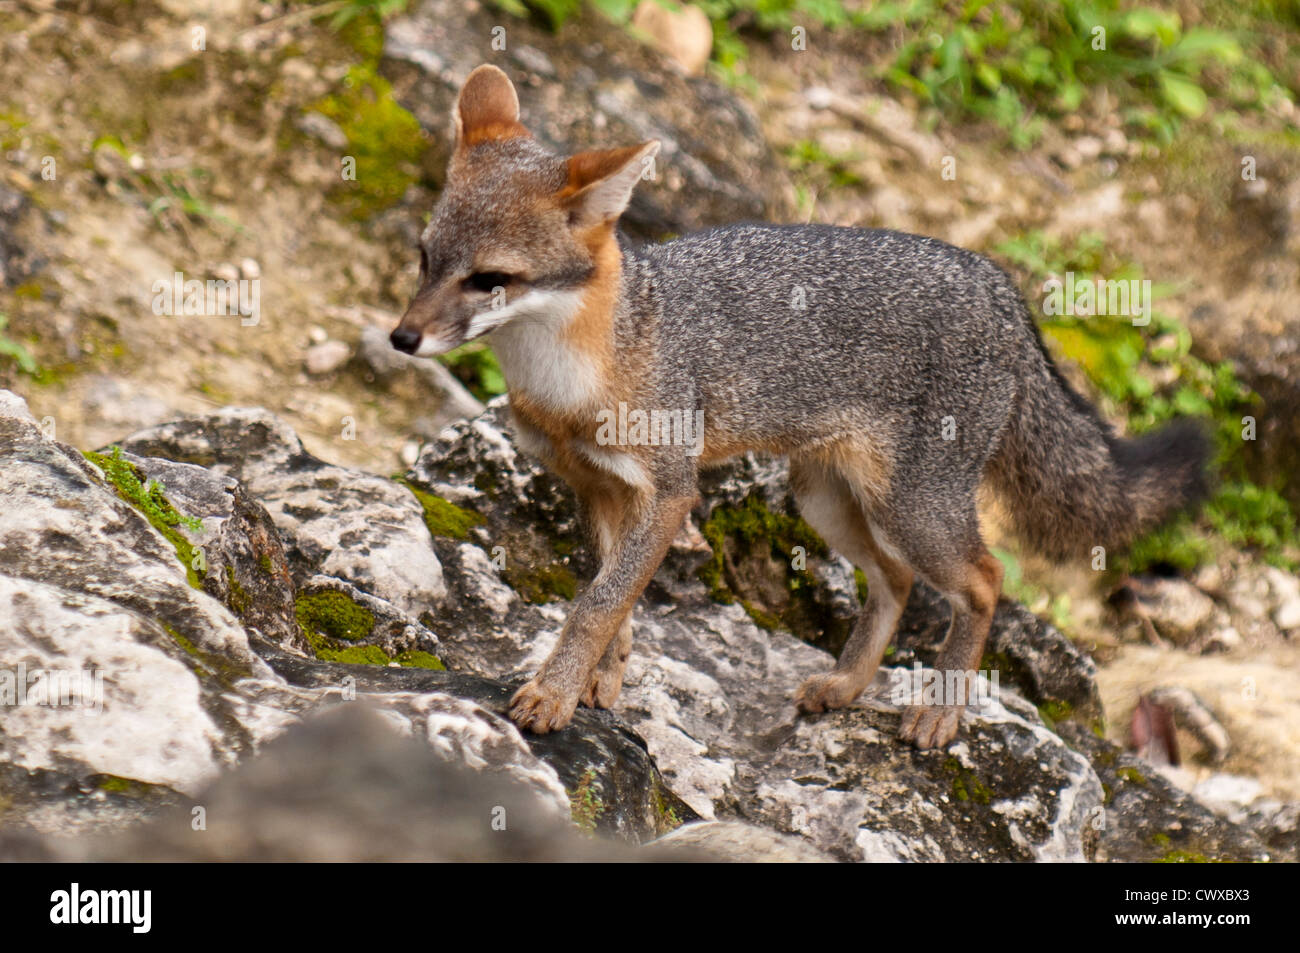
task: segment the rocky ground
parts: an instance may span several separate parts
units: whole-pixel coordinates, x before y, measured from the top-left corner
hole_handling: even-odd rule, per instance
[[[449,812],[495,799],[537,836],[490,847],[511,858],[605,850],[571,828],[645,845],[689,820],[669,843],[708,854],[847,859],[1295,859],[1300,728],[1300,582],[1238,545],[1194,571],[1119,578],[1023,563],[1040,591],[1069,596],[1068,637],[1046,622],[1057,602],[1003,603],[987,661],[1011,691],[972,715],[959,742],[944,753],[914,753],[892,741],[897,715],[878,697],[849,712],[798,720],[789,699],[802,676],[829,666],[851,619],[857,587],[849,566],[815,551],[803,576],[782,557],[801,537],[778,464],[749,459],[720,474],[641,605],[629,680],[614,714],[582,712],[572,733],[525,739],[500,716],[510,687],[546,655],[576,588],[590,572],[566,491],[516,453],[498,407],[484,412],[484,378],[401,357],[384,340],[415,279],[414,239],[442,180],[448,110],[460,79],[479,61],[495,61],[517,78],[526,122],[556,148],[661,138],[663,175],[628,210],[628,230],[649,239],[743,217],[901,227],[995,254],[1004,241],[1038,230],[1066,242],[1103,230],[1109,254],[1174,288],[1161,306],[1191,329],[1197,355],[1229,362],[1263,400],[1251,472],[1295,494],[1296,401],[1300,394],[1298,151],[1264,127],[1246,143],[1203,136],[1166,153],[1129,138],[1095,101],[1029,151],[1009,154],[978,129],[939,126],[865,77],[862,66],[885,52],[872,42],[814,33],[815,57],[756,42],[738,88],[687,76],[624,29],[585,14],[560,34],[477,3],[423,0],[384,24],[364,17],[339,30],[308,4],[255,2],[47,3],[0,0],[0,344],[17,343],[32,363],[0,356],[0,383],[13,389],[0,414],[0,667],[102,669],[104,708],[95,718],[39,705],[8,709],[0,733],[0,829],[14,850],[71,857],[156,848],[159,856],[266,856],[294,839],[275,830],[312,789],[274,771],[276,759],[310,761],[321,748],[371,745],[392,782],[391,818],[440,764],[466,768],[447,784]],[[260,280],[260,319],[155,314],[153,284],[173,275]],[[1190,692],[1192,704],[1166,699],[1183,761],[1127,751],[1140,700],[1162,690]],[[930,661],[947,617],[935,595],[916,592],[891,666]],[[196,806],[266,804],[265,822],[215,848],[186,836]],[[365,856],[363,831],[340,796],[330,826],[351,830],[321,856]],[[370,839],[417,857],[440,837],[407,839],[376,812]],[[1244,150],[1257,157],[1261,176],[1246,188],[1235,173]],[[413,736],[433,760],[403,773]],[[345,714],[345,699],[379,711],[380,721]],[[506,50],[489,47],[497,23],[509,23]],[[340,177],[341,157],[357,159],[357,181]],[[956,157],[956,180],[938,174],[944,156]],[[791,161],[815,141],[817,161]]]
[[[961,739],[944,751],[919,752],[898,743],[889,682],[931,657],[947,623],[942,602],[926,589],[913,594],[894,659],[873,696],[851,710],[801,719],[791,703],[800,680],[831,665],[831,654],[784,632],[761,629],[742,605],[718,603],[698,570],[712,557],[698,532],[684,532],[636,613],[637,640],[622,697],[613,713],[581,711],[573,727],[552,736],[521,736],[502,715],[511,691],[554,644],[584,558],[572,550],[574,513],[566,491],[514,449],[499,406],[444,433],[402,477],[387,479],[327,464],[309,455],[291,429],[266,411],[231,409],[152,427],[88,457],[47,437],[19,399],[7,393],[0,422],[0,587],[3,657],[36,672],[95,670],[102,681],[57,703],[49,674],[7,716],[2,737],[4,829],[23,856],[102,856],[126,843],[157,857],[269,857],[289,835],[271,822],[311,788],[266,765],[286,752],[307,760],[320,738],[297,726],[326,710],[370,708],[383,716],[371,722],[331,721],[340,757],[378,732],[394,736],[367,757],[401,775],[398,736],[424,739],[433,755],[460,768],[449,802],[495,803],[512,791],[511,815],[569,817],[578,828],[643,845],[698,819],[734,822],[690,834],[693,849],[755,860],[799,850],[841,860],[1017,860],[1284,859],[1294,850],[1294,805],[1230,821],[1100,736],[1102,709],[1093,663],[1051,626],[1011,603],[1000,609],[991,648],[1003,691],[970,711]],[[692,521],[709,529],[719,513],[737,505],[794,523],[781,466],[748,459],[722,474]],[[254,802],[265,788],[271,801],[232,843],[186,837],[195,807]],[[851,617],[854,581],[846,563],[816,556],[807,569],[842,625]],[[294,856],[375,856],[341,834],[339,840]],[[465,814],[464,826],[489,839],[491,817]],[[527,840],[504,850],[509,857],[544,850]],[[418,593],[398,581],[403,571],[425,583]],[[147,820],[149,833],[110,833]],[[430,843],[423,832],[398,857]],[[582,845],[551,832],[566,852]],[[781,563],[769,584],[787,585]]]

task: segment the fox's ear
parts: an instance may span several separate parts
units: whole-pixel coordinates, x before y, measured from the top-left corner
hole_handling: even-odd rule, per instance
[[[568,184],[559,195],[570,212],[571,220],[577,225],[588,226],[611,222],[617,219],[627,207],[636,184],[651,167],[651,162],[662,146],[658,140],[652,140],[638,145],[608,150],[594,150],[576,154],[567,160],[569,177]]]
[[[460,92],[453,113],[458,151],[485,141],[513,138],[530,134],[519,122],[520,112],[519,102],[513,85],[505,73],[494,65],[485,64],[473,69]]]

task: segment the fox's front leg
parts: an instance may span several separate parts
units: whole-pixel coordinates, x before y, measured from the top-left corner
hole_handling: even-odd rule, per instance
[[[589,587],[579,596],[563,628],[557,646],[534,678],[520,688],[511,701],[510,716],[519,726],[543,734],[567,725],[597,666],[658,567],[696,497],[692,496],[660,496],[641,505],[623,524],[623,534],[612,542],[610,555]]]
[[[578,494],[584,523],[602,568],[613,559],[617,543],[626,531],[625,523],[635,511],[637,500],[635,491],[622,484],[611,484],[605,481],[587,482],[578,481]],[[589,707],[611,708],[620,693],[633,639],[630,610],[589,677],[579,703]]]

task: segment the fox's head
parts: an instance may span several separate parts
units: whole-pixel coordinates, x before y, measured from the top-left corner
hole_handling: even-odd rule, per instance
[[[657,140],[623,148],[583,152],[567,158],[549,153],[521,124],[518,97],[508,77],[495,66],[481,65],[469,75],[453,110],[456,141],[444,188],[420,241],[419,288],[390,339],[396,349],[423,356],[439,355],[511,321],[561,320],[577,311],[584,289],[592,283],[612,241],[615,223],[629,203],[632,190],[661,146]]]

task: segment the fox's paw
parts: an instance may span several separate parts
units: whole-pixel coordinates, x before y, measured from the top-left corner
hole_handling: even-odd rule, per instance
[[[799,710],[806,713],[816,713],[849,706],[858,696],[862,690],[846,672],[832,672],[810,677],[803,682],[796,695],[795,701]]]
[[[593,708],[611,708],[620,694],[627,660],[625,657],[621,663],[611,663],[607,665],[603,659],[590,677],[587,686],[580,699],[582,705]]]
[[[923,750],[945,746],[954,739],[959,729],[962,710],[962,706],[910,705],[903,708],[899,734],[900,739],[913,743],[917,748]]]
[[[537,679],[532,679],[520,688],[513,697],[510,704],[509,715],[519,728],[539,735],[560,729],[568,725],[576,708],[577,697],[567,697],[564,693],[544,684]]]

